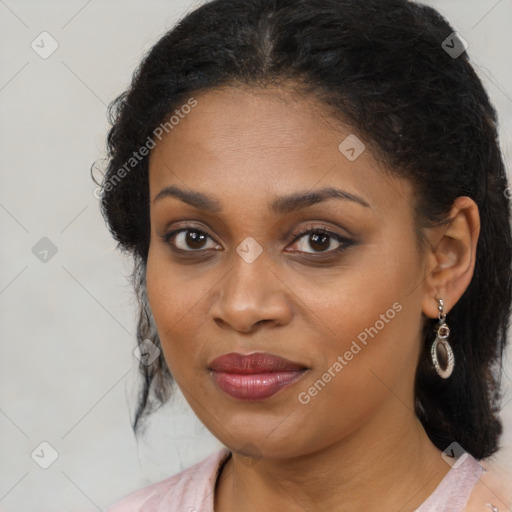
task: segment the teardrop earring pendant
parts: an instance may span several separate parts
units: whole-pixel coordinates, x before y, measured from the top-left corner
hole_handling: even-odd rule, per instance
[[[453,371],[455,361],[453,351],[448,341],[450,330],[445,320],[446,316],[444,313],[444,303],[442,299],[437,299],[438,303],[438,325],[435,330],[437,334],[431,348],[431,357],[434,368],[439,376],[444,379],[449,378]]]

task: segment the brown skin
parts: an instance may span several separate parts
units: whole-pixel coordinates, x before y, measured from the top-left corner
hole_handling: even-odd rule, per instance
[[[449,469],[414,414],[413,384],[420,348],[420,335],[425,316],[437,318],[437,297],[443,298],[447,315],[472,280],[480,220],[476,204],[469,197],[459,197],[452,207],[450,225],[426,230],[427,249],[421,252],[416,242],[413,220],[413,194],[410,182],[385,175],[368,147],[353,163],[342,155],[337,146],[353,131],[333,121],[316,100],[280,89],[222,88],[195,96],[199,105],[157,144],[150,157],[151,239],[147,267],[148,296],[169,368],[195,413],[210,431],[233,452],[219,480],[215,496],[215,512],[305,511],[413,511],[430,495]],[[207,367],[215,357],[230,352],[270,352],[312,368],[302,378],[268,399],[244,403],[225,394],[214,384]],[[403,307],[307,405],[299,402],[298,394],[308,390],[366,328],[372,326],[397,302]],[[370,208],[345,200],[330,199],[286,215],[271,214],[268,205],[278,196],[328,187],[341,188],[365,199]],[[221,213],[206,213],[172,197],[152,202],[160,190],[169,185],[210,195],[221,203]],[[325,247],[333,255],[318,263],[311,255],[326,254],[305,235],[298,239],[291,235],[312,227],[330,230],[358,243],[336,254],[340,243],[332,236]],[[202,245],[187,245],[183,232],[167,244],[161,236],[190,224],[209,236]],[[254,237],[264,250],[253,263],[247,263],[235,251],[246,237]],[[177,257],[171,248],[171,242],[189,253]]]

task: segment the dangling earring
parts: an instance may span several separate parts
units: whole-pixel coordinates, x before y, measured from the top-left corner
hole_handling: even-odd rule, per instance
[[[451,347],[448,341],[450,330],[445,321],[446,316],[443,312],[444,307],[444,303],[442,299],[437,299],[439,312],[438,315],[439,324],[435,330],[437,334],[436,338],[431,347],[431,356],[434,367],[439,376],[445,379],[451,375],[454,367],[454,355]]]

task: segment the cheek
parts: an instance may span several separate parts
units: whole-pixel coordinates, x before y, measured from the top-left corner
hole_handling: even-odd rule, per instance
[[[290,274],[286,278],[293,283],[303,305],[303,316],[309,315],[309,323],[315,325],[327,335],[324,339],[324,348],[342,353],[350,348],[352,340],[359,340],[363,344],[367,340],[394,338],[397,345],[414,336],[421,311],[419,305],[422,300],[422,276],[419,257],[411,243],[408,230],[403,229],[404,233],[394,238],[384,232],[379,237],[375,237],[370,244],[360,246],[344,262],[344,266],[336,268],[325,274],[306,272]],[[380,345],[386,346],[385,342],[381,340]],[[401,233],[398,226],[395,232]]]
[[[321,332],[315,350],[319,364],[310,378],[301,388],[305,402],[311,398],[311,407],[328,408],[330,403],[343,404],[342,416],[361,413],[365,410],[378,405],[378,401],[392,389],[408,395],[402,398],[409,401],[419,350],[421,323],[422,280],[418,257],[408,242],[397,239],[390,243],[377,243],[359,255],[357,264],[351,267],[337,280],[321,283],[318,288],[309,287],[310,293],[304,296],[305,311],[314,311],[311,320]]]
[[[148,299],[158,332],[165,358],[171,372],[176,379],[180,381],[180,376],[187,373],[197,365],[199,347],[197,341],[201,327],[207,319],[202,308],[203,304],[202,300],[209,289],[200,285],[197,281],[193,281],[177,268],[169,263],[169,256],[159,249],[150,249],[148,258],[146,274],[146,283]]]
[[[326,445],[353,432],[381,410],[395,410],[399,416],[408,411],[408,407],[413,407],[413,384],[419,345],[414,335],[419,319],[415,317],[417,308],[405,302],[383,300],[382,305],[366,302],[364,308],[353,308],[350,315],[344,316],[332,311],[331,325],[338,337],[331,336],[328,342],[320,342],[315,350],[322,355],[317,360],[321,362],[297,390],[294,416],[301,425],[305,447],[312,440],[307,437],[313,432],[321,445]]]

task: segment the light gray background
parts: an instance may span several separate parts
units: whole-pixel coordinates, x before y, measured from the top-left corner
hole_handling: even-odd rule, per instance
[[[0,362],[1,393],[0,398],[0,511],[99,511],[134,489],[174,474],[216,450],[221,445],[199,424],[181,397],[154,416],[145,438],[136,443],[128,422],[138,386],[137,361],[131,352],[135,345],[135,302],[127,279],[131,262],[118,253],[100,215],[88,169],[93,161],[104,156],[104,140],[108,127],[105,115],[106,105],[127,86],[140,57],[195,3],[175,0],[144,2],[109,0],[36,1],[0,0],[0,38],[2,44],[0,86],[1,187],[0,198],[1,253],[0,292],[2,351]],[[512,160],[512,71],[510,67],[512,0],[426,1],[440,10],[469,43],[468,50],[500,115],[503,152],[510,168]],[[504,383],[508,389],[503,412],[505,431],[498,461],[512,467],[512,393],[509,388],[512,363],[509,358]],[[30,46],[43,30],[49,32],[60,46],[48,59],[41,58]],[[36,258],[31,249],[43,237],[50,238],[58,252],[45,263]],[[30,457],[35,448],[41,462],[49,461],[50,449],[37,447],[45,440],[58,452],[58,459],[47,469],[43,469]]]

